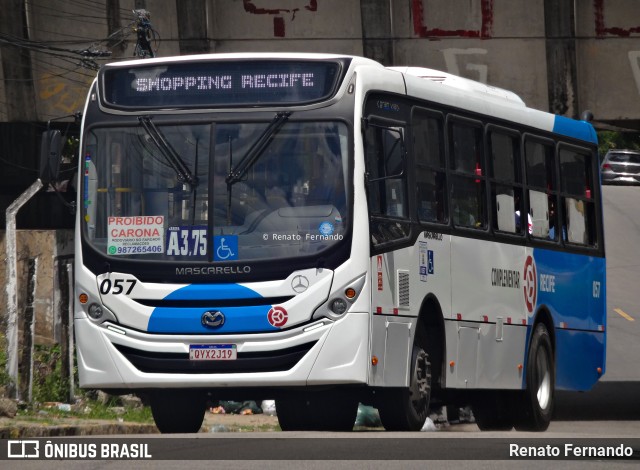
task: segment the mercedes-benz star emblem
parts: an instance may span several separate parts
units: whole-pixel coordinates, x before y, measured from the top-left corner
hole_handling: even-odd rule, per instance
[[[214,328],[224,325],[225,317],[223,313],[219,311],[207,311],[202,315],[201,320],[203,326]]]
[[[293,278],[291,285],[292,288],[296,293],[300,293],[306,291],[306,290],[309,286],[309,281],[306,277],[301,275],[298,275]]]

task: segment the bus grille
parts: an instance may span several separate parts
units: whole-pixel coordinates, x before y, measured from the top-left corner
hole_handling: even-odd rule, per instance
[[[408,271],[403,271],[397,270],[398,290],[397,288],[398,296],[398,308],[408,308],[410,305],[410,298],[409,294],[410,290],[409,285],[410,277]]]
[[[145,351],[113,343],[114,347],[135,367],[142,372],[149,373],[181,373],[192,374],[225,373],[278,372],[289,370],[295,366],[316,343],[315,341],[289,348],[273,351],[238,353],[237,360],[229,361],[190,361],[188,353],[164,353]]]

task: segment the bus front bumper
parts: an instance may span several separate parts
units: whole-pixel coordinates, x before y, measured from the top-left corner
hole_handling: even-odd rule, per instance
[[[77,346],[80,387],[105,389],[258,387],[276,387],[343,384],[362,384],[367,382],[369,314],[351,312],[335,322],[326,319],[299,327],[274,333],[246,335],[205,336],[199,335],[168,335],[150,334],[107,323],[98,326],[86,318],[76,318],[74,324]],[[190,345],[235,344],[238,360],[208,361],[194,361],[189,359]]]

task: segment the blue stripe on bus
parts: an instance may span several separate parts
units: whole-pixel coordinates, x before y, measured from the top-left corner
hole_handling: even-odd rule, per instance
[[[271,306],[231,307],[217,308],[213,304],[210,308],[156,308],[149,319],[148,332],[153,333],[182,334],[217,334],[269,332],[279,330],[268,322],[267,316]],[[225,322],[221,327],[209,328],[202,325],[201,318],[204,312],[210,310],[220,310],[225,316]]]
[[[590,390],[605,372],[605,357],[604,353],[605,347],[605,333],[591,332],[556,329],[556,348],[555,352],[556,358],[556,390],[586,391]],[[597,372],[598,366],[602,369],[602,375]]]
[[[553,132],[559,134],[597,144],[597,136],[593,126],[584,121],[580,121],[556,115],[554,122]]]
[[[220,334],[269,332],[279,330],[268,322],[268,315],[271,305],[235,307],[216,307],[216,300],[229,300],[262,298],[260,294],[246,287],[235,284],[215,285],[202,285],[189,285],[177,290],[166,296],[164,300],[208,300],[212,303],[205,307],[156,307],[150,316],[147,331],[151,333],[182,334]],[[225,316],[225,322],[222,326],[215,328],[210,328],[203,326],[201,320],[203,313],[211,310],[220,310]]]
[[[546,308],[551,315],[554,324],[556,372],[556,388],[564,390],[589,391],[605,371],[605,347],[606,335],[598,330],[599,325],[606,328],[606,268],[605,259],[541,249],[534,249],[533,254],[536,266],[537,286],[536,312]],[[528,351],[531,335],[533,331],[531,318],[528,327],[525,351]],[[599,296],[595,297],[593,281],[600,282]],[[541,285],[542,276],[553,276],[553,283],[546,279],[545,285]],[[523,374],[522,386],[526,388],[526,375]],[[525,369],[528,361],[528,355],[525,355]],[[597,371],[598,366],[603,370],[601,375]],[[561,328],[560,323],[565,323],[567,327]]]

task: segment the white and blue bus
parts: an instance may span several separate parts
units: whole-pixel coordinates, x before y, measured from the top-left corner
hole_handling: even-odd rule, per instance
[[[351,430],[359,402],[376,406],[387,430],[420,430],[432,406],[471,404],[480,429],[546,430],[551,419],[555,389],[588,391],[605,372],[605,261],[596,136],[591,124],[530,109],[514,93],[429,69],[402,67],[388,68],[365,58],[322,54],[219,54],[129,61],[104,65],[91,88],[83,115],[75,265],[75,330],[81,387],[148,395],[156,425],[163,432],[196,432],[201,426],[208,400],[274,399],[282,430]]]

